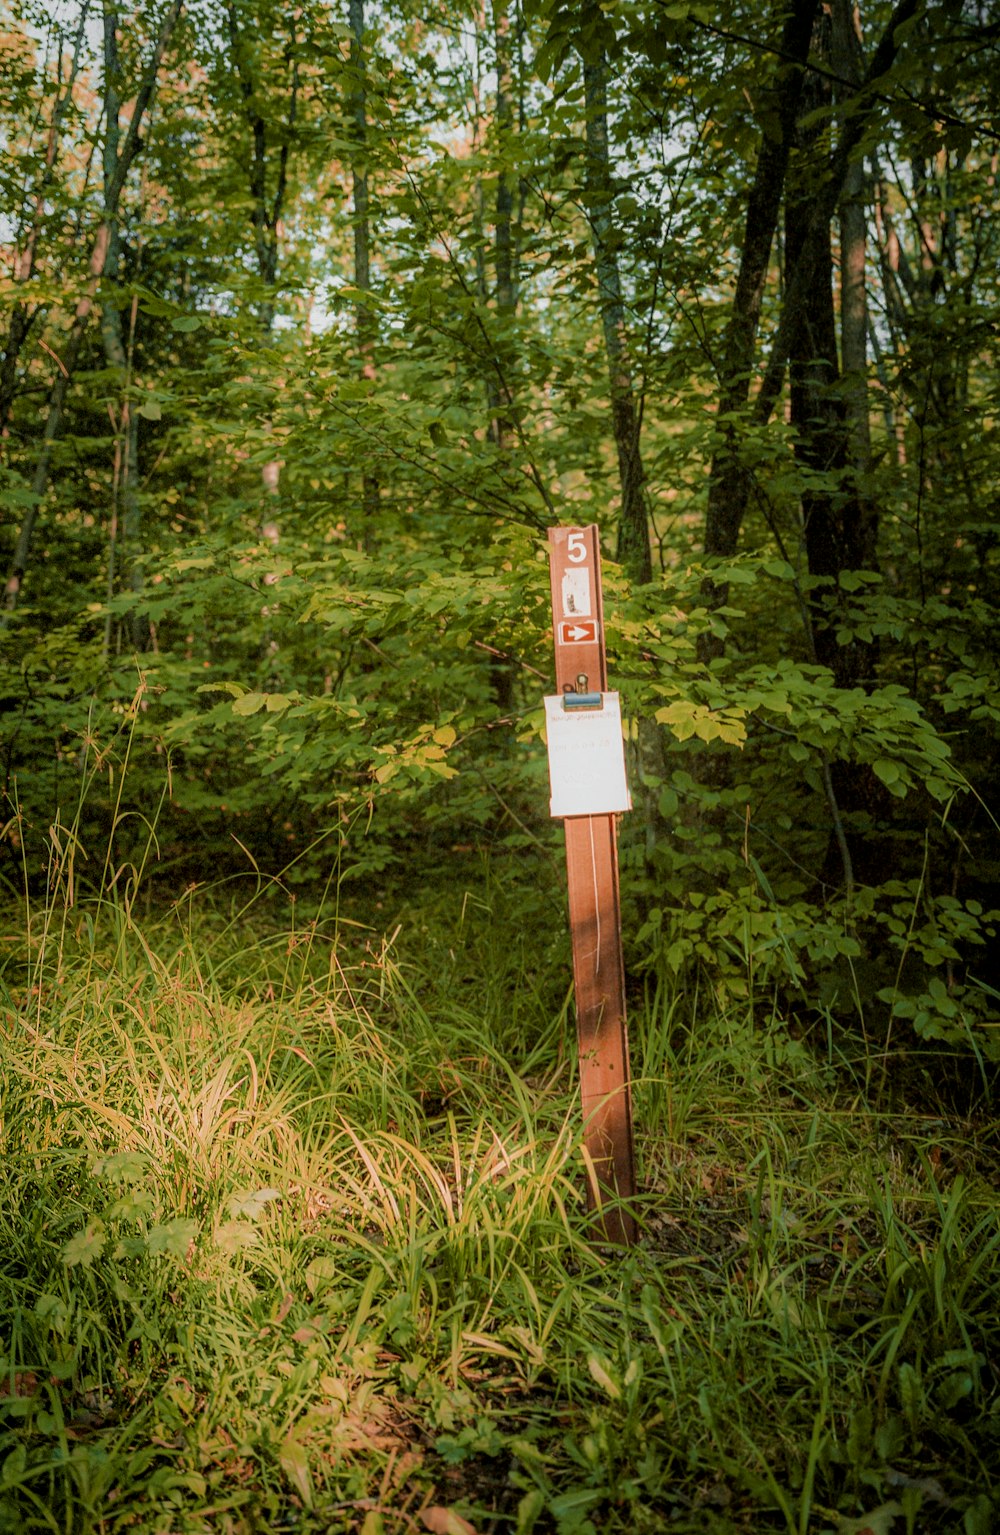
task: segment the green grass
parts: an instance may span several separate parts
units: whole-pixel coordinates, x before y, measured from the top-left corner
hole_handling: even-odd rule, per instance
[[[926,1532],[986,1535],[1000,1523],[1000,1232],[992,1120],[934,1102],[869,1101],[826,1035],[814,1050],[779,1018],[720,1017],[698,1000],[653,992],[631,1010],[641,1179],[641,1243],[627,1254],[594,1244],[585,1211],[565,946],[539,914],[487,882],[453,899],[385,909],[385,932],[319,911],[310,922],[274,908],[275,886],[227,907],[191,899],[139,922],[113,889],[88,904],[62,882],[37,910],[9,910],[0,989],[0,1530],[76,1532],[509,1532]]]

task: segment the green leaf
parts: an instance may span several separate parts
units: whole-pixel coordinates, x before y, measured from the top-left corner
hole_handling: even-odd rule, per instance
[[[250,690],[243,684],[231,681],[202,684],[198,686],[196,690],[199,694],[223,692],[234,698],[243,698]]]
[[[314,1295],[325,1289],[339,1277],[339,1267],[336,1259],[331,1256],[322,1256],[314,1259],[306,1266],[304,1277],[306,1285],[310,1293]]]
[[[587,1360],[588,1369],[593,1379],[612,1399],[616,1400],[621,1397],[621,1388],[609,1373],[605,1365],[597,1355],[592,1353],[588,1355]]]
[[[131,1150],[95,1160],[93,1166],[94,1177],[105,1178],[117,1185],[125,1184],[134,1185],[146,1176],[150,1168],[151,1158],[147,1153]]]
[[[106,1239],[103,1223],[99,1219],[93,1218],[63,1248],[62,1257],[64,1264],[69,1268],[79,1266],[89,1269],[104,1250]]]
[[[234,1219],[243,1218],[252,1221],[258,1220],[268,1204],[280,1198],[281,1194],[278,1189],[268,1187],[252,1191],[239,1192],[230,1197],[228,1204],[229,1212]]]
[[[881,1505],[858,1518],[850,1518],[842,1514],[837,1515],[836,1535],[891,1535],[895,1527],[896,1520],[904,1516],[904,1509],[899,1502],[894,1501]]]
[[[872,764],[874,773],[886,786],[891,788],[900,782],[902,775],[899,765],[895,761],[885,758],[878,758]]]
[[[280,1446],[278,1458],[282,1470],[296,1488],[306,1508],[313,1507],[313,1490],[306,1450],[300,1441],[290,1433]]]
[[[243,717],[251,716],[266,706],[266,695],[259,692],[250,692],[235,699],[231,707],[233,714]]]
[[[186,1258],[192,1244],[197,1238],[200,1229],[199,1222],[192,1218],[178,1217],[170,1221],[152,1227],[148,1233],[147,1242],[148,1251],[152,1254],[159,1254],[182,1258]]]
[[[34,1307],[34,1313],[40,1320],[44,1321],[56,1332],[61,1332],[68,1316],[66,1303],[59,1297],[48,1293],[42,1293],[37,1297]]]
[[[516,1535],[531,1535],[545,1507],[545,1494],[540,1488],[533,1488],[525,1494],[519,1501],[517,1511]]]
[[[231,1255],[260,1245],[261,1235],[257,1228],[246,1220],[231,1220],[220,1223],[214,1234],[214,1240],[217,1247],[223,1252]]]

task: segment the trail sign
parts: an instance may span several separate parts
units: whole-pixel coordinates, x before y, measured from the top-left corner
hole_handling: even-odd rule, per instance
[[[635,1237],[635,1219],[628,1204],[635,1192],[628,1047],[626,1026],[615,812],[629,807],[616,694],[607,693],[598,530],[594,525],[584,528],[552,528],[548,532],[557,696],[545,701],[549,723],[552,814],[565,817],[569,915],[572,943],[585,1149],[589,1160],[588,1195],[608,1241],[631,1243]]]
[[[559,642],[564,645],[596,642],[599,638],[598,626],[595,620],[575,621],[564,621],[559,624]]]

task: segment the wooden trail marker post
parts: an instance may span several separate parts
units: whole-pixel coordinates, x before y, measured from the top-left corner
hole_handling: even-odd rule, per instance
[[[635,1193],[634,1162],[615,813],[631,808],[625,776],[620,711],[617,695],[607,691],[598,529],[595,525],[584,528],[554,527],[548,531],[557,696],[545,699],[553,815],[565,817],[569,917],[572,943],[584,1139],[590,1162],[588,1192],[590,1206],[599,1212],[605,1240],[625,1245],[635,1240],[635,1219],[627,1203]]]

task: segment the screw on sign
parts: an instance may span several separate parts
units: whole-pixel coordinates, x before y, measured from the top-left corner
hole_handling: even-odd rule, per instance
[[[588,1194],[606,1240],[629,1244],[635,1239],[635,1220],[629,1204],[635,1193],[634,1162],[615,815],[630,807],[624,765],[620,710],[616,694],[607,692],[598,530],[594,526],[548,530],[557,694],[545,700],[553,815],[564,817],[585,1148],[589,1164]]]

